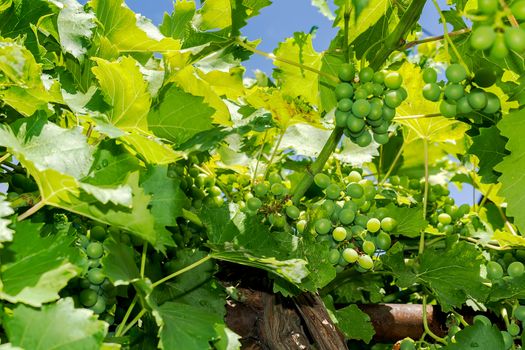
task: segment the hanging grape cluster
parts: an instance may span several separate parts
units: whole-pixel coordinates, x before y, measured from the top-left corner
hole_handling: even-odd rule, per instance
[[[363,68],[359,73],[356,81],[356,70],[352,64],[342,64],[338,75],[341,82],[335,87],[335,94],[338,102],[335,117],[336,126],[344,128],[345,135],[358,145],[366,148],[374,140],[380,144],[385,144],[389,141],[388,129],[395,115],[395,110],[407,97],[407,91],[402,87],[403,77],[397,72],[375,71],[369,67]]]
[[[492,59],[502,59],[507,57],[510,51],[514,51],[519,54],[525,52],[525,29],[521,26],[510,26],[506,20],[507,14],[501,7],[498,0],[479,0],[476,16],[474,18],[475,22],[470,40],[471,46],[475,49],[487,51]],[[521,25],[525,20],[525,0],[512,2],[511,12],[514,17]]]
[[[441,115],[449,118],[453,118],[457,115],[462,115],[476,112],[490,115],[498,112],[501,106],[499,98],[493,93],[484,91],[482,88],[476,86],[467,79],[467,73],[464,67],[460,64],[451,64],[445,71],[447,82],[437,83],[437,71],[432,68],[427,68],[423,70],[423,79],[425,83],[422,92],[424,98],[435,102],[441,100],[440,107],[439,107]]]

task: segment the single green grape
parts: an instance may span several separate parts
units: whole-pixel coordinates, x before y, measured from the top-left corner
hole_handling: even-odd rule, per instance
[[[370,67],[364,67],[359,73],[359,78],[361,83],[365,83],[370,81],[373,79],[374,75],[374,70]]]
[[[501,106],[500,101],[500,100],[495,94],[491,93],[486,93],[487,97],[487,103],[485,107],[482,111],[483,112],[487,114],[493,114],[499,111]]]
[[[275,196],[281,196],[286,194],[287,190],[285,186],[281,183],[273,183],[271,186],[271,193]]]
[[[449,82],[456,83],[458,83],[466,79],[467,75],[467,73],[464,67],[460,64],[455,63],[457,64],[452,64],[448,67],[447,68],[445,72],[447,78]]]
[[[384,81],[384,85],[389,89],[395,90],[401,87],[403,80],[402,76],[398,72],[392,71],[394,72],[390,72],[385,76]]]
[[[512,278],[517,278],[522,276],[525,272],[525,267],[522,262],[516,261],[513,262],[508,265],[507,270],[508,275]]]
[[[353,263],[357,261],[359,257],[359,255],[357,251],[355,249],[351,248],[345,248],[342,253],[342,255],[343,259],[349,263]]]
[[[390,235],[385,232],[381,231],[376,238],[377,247],[380,249],[385,250],[389,249],[391,245],[391,239]]]
[[[253,186],[255,196],[259,197],[263,197],[267,194],[269,190],[268,186],[264,183],[259,183]]]
[[[444,94],[447,99],[454,100],[454,101],[459,99],[464,96],[464,89],[462,85],[457,83],[453,83],[451,84],[447,84],[447,85],[444,90]]]
[[[508,56],[509,52],[509,47],[508,49],[504,34],[497,32],[489,54],[492,59],[503,59]]]
[[[495,84],[499,76],[498,70],[494,67],[492,65],[490,66],[482,67],[477,70],[476,70],[473,81],[475,83],[479,86],[482,87],[489,87]]]
[[[347,235],[347,232],[345,228],[343,227],[336,227],[332,232],[332,236],[334,240],[339,242],[345,240]]]
[[[450,103],[445,100],[444,100],[440,102],[440,107],[439,107],[441,115],[448,118],[452,118],[456,116],[457,112],[456,104],[454,104]]]
[[[473,323],[475,323],[479,322],[487,326],[491,326],[492,324],[492,323],[489,318],[483,315],[475,315],[473,318]]]
[[[444,225],[450,224],[452,221],[452,219],[450,215],[446,213],[441,213],[440,215],[439,213],[438,219],[439,223],[443,224]]]
[[[90,307],[96,304],[98,297],[98,295],[96,291],[91,289],[86,289],[82,290],[79,296],[79,300],[83,306],[88,307]]]
[[[456,104],[456,110],[458,114],[467,114],[472,112],[474,110],[473,109],[470,105],[466,96],[464,96],[458,100]]]
[[[514,337],[519,335],[521,331],[521,330],[518,324],[512,322],[508,325],[507,330],[510,335]]]
[[[487,95],[483,90],[479,89],[474,89],[467,95],[467,99],[471,107],[475,110],[481,110],[486,107],[488,100]]]
[[[330,184],[326,189],[326,194],[329,199],[333,199],[334,200],[339,198],[341,194],[341,188],[336,184]]]
[[[437,74],[436,69],[428,67],[430,68],[425,68],[422,73],[423,81],[428,84],[431,83],[436,83],[437,79]]]
[[[300,215],[300,211],[296,206],[292,205],[286,207],[286,212],[287,216],[294,220],[298,219]]]
[[[521,21],[525,20],[525,1],[521,0],[519,0],[513,2],[510,8],[512,13],[517,20]]]
[[[361,147],[367,147],[372,141],[372,136],[369,132],[365,130],[365,132],[358,137],[356,138],[355,143]]]
[[[251,197],[253,198],[249,198],[246,202],[246,205],[250,211],[256,211],[262,206],[262,202],[259,198],[255,197]]]
[[[327,219],[323,218],[319,219],[315,222],[315,229],[317,233],[323,235],[323,234],[327,234],[331,230],[332,226],[331,221]]]
[[[367,230],[372,233],[378,232],[379,231],[381,227],[381,223],[379,219],[375,218],[370,218],[372,219],[369,219],[366,225]]]
[[[354,115],[359,118],[363,118],[367,116],[370,112],[371,108],[370,104],[367,100],[363,99],[360,99],[355,101],[353,105],[351,107],[353,115]]]
[[[385,72],[383,71],[377,71],[376,73],[375,71],[373,78],[373,82],[377,84],[383,84],[385,79]]]
[[[103,271],[99,268],[93,268],[88,271],[87,277],[90,283],[94,284],[95,285],[99,285],[103,283],[106,277]]]
[[[373,138],[378,144],[383,145],[387,144],[389,141],[389,135],[386,133],[374,133]]]
[[[356,183],[352,183],[347,186],[346,193],[352,198],[359,198],[363,197],[364,193],[364,189],[363,188],[360,184]]]
[[[347,119],[353,115],[349,112],[343,112],[339,110],[336,110],[335,113],[335,123],[337,127],[343,127],[343,128],[347,126]]]
[[[342,209],[339,213],[339,221],[344,225],[348,225],[352,223],[354,221],[355,217],[355,211],[354,211],[351,209]]]
[[[353,104],[354,104],[351,100],[347,98],[344,98],[338,101],[337,108],[338,110],[344,112],[349,112],[351,109],[353,112]]]
[[[400,344],[399,350],[416,350],[414,342],[410,339],[406,338],[408,339],[403,339],[401,343]]]
[[[348,83],[341,83],[336,86],[335,92],[337,100],[348,99],[352,98],[353,94],[354,94],[354,90],[352,85]]]
[[[384,97],[384,102],[388,107],[393,108],[397,108],[402,103],[404,99],[402,94],[404,93],[399,89],[397,90],[391,90],[386,93]]]
[[[95,304],[89,308],[96,314],[102,314],[106,309],[106,302],[104,298],[99,296]]]
[[[426,84],[425,84],[422,90],[423,97],[428,100],[430,101],[434,101],[434,102],[439,100],[441,94],[441,90],[440,86],[436,83],[428,83]]]
[[[358,182],[362,180],[362,175],[357,171],[353,170],[347,175],[346,180],[349,182]]]
[[[396,113],[395,108],[390,108],[389,106],[383,105],[383,114],[382,116],[384,121],[390,121],[393,119],[394,119]]]
[[[337,264],[339,262],[341,255],[338,249],[331,249],[329,252],[328,261],[333,265]]]
[[[107,236],[107,232],[105,227],[98,225],[94,226],[93,226],[90,231],[90,238],[94,240],[101,241],[103,241]]]
[[[389,232],[393,231],[393,230],[397,224],[396,220],[390,217],[384,217],[381,221],[381,229],[385,231],[385,232]]]
[[[279,214],[277,214],[273,213],[269,215],[269,221],[271,225],[277,228],[282,228],[286,225],[286,221],[285,217]]]
[[[104,250],[102,244],[98,242],[91,242],[86,248],[86,252],[88,257],[92,259],[97,259],[101,257],[102,257]]]
[[[376,249],[374,242],[368,240],[364,240],[366,241],[363,241],[362,248],[365,253],[369,255],[373,255],[375,253]]]
[[[314,183],[319,187],[323,189],[325,189],[330,185],[331,181],[329,176],[323,173],[319,173],[314,176]]]
[[[478,0],[478,10],[482,13],[487,15],[491,15],[495,14],[498,10],[498,0]]]
[[[514,311],[514,317],[520,321],[523,322],[525,322],[525,306],[521,305],[519,305]]]
[[[372,258],[368,255],[360,255],[358,258],[357,262],[359,266],[365,270],[369,270],[372,269],[374,264]]]
[[[525,30],[519,27],[507,27],[504,34],[505,42],[508,48],[518,53],[522,53],[525,49]]]
[[[340,66],[338,74],[340,80],[347,82],[352,82],[355,76],[355,68],[352,64],[346,63]]]

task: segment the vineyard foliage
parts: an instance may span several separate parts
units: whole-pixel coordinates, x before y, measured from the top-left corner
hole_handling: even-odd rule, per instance
[[[128,8],[122,0],[91,0],[82,5],[75,0],[0,0],[0,182],[8,186],[0,196],[0,349],[38,350],[113,349],[240,349],[243,339],[225,324],[226,303],[239,297],[236,284],[222,278],[244,268],[266,274],[274,293],[290,298],[305,293],[318,293],[351,348],[367,349],[415,349],[522,349],[525,317],[525,122],[524,107],[525,0],[452,0],[445,10],[433,0],[446,35],[427,38],[418,22],[426,2],[418,0],[335,0],[335,14],[324,0],[311,1],[339,30],[329,46],[318,52],[311,44],[316,32],[294,34],[268,53],[257,50],[260,39],[241,37],[241,29],[266,6],[271,6],[271,0],[175,0],[173,13],[165,15],[160,27]],[[380,343],[370,320],[356,305],[378,303],[437,305],[447,315],[446,336],[436,335],[425,325],[424,337]],[[257,70],[251,78],[242,64],[253,55],[264,55],[276,65],[271,76]],[[449,185],[460,187],[468,183],[480,193],[482,200],[460,205],[450,196]]]

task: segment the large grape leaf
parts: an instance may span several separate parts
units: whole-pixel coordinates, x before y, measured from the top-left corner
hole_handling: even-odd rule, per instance
[[[176,145],[180,145],[187,141],[198,133],[212,128],[211,117],[215,111],[203,102],[203,98],[192,95],[182,90],[176,86],[172,85],[164,94],[161,101],[150,113],[148,117],[149,126],[154,133],[159,137],[172,141]]]
[[[75,309],[72,298],[65,298],[56,303],[44,306],[39,310],[22,305],[17,306],[14,310],[12,315],[4,319],[5,327],[8,338],[12,345],[31,350],[71,350],[100,349],[107,331],[107,323],[97,320],[92,311],[85,309]]]
[[[201,218],[207,230],[213,257],[217,259],[237,263],[262,269],[273,273],[294,284],[299,284],[310,273],[306,267],[307,261],[297,257],[298,251],[297,237],[285,232],[270,232],[268,226],[262,224],[259,216],[249,216],[237,210],[239,209],[232,206],[231,211],[224,207],[219,209],[207,209],[202,213]]]
[[[136,16],[134,12],[124,5],[124,0],[92,0],[89,2],[103,28],[102,32],[119,51],[128,52],[142,52],[165,51],[176,50],[180,49],[180,43],[176,40],[172,38],[165,38],[151,22],[140,15]]]
[[[294,97],[300,97],[310,104],[317,106],[319,97],[319,78],[318,74],[280,61],[275,61],[275,65],[280,69],[274,70],[274,76],[281,88],[282,94]],[[316,69],[320,69],[322,62],[322,55],[314,50],[312,43],[312,34],[296,33],[293,38],[289,38],[280,44],[274,52],[276,56],[288,60],[295,62],[299,62],[304,65]]]
[[[0,194],[0,248],[3,247],[2,243],[8,242],[12,240],[14,231],[7,226],[11,224],[11,220],[7,219],[6,218],[14,213],[14,211],[11,207],[9,202],[8,202],[3,194]]]
[[[87,46],[93,35],[93,30],[96,26],[95,21],[96,19],[94,13],[90,11],[85,11],[83,7],[75,0],[49,0],[60,8],[57,19],[57,24],[60,41],[60,44],[65,52],[69,53],[75,57],[79,58],[85,55],[87,51]]]
[[[43,238],[39,236],[43,224],[33,224],[28,221],[16,223],[16,234],[13,242],[8,244],[0,253],[2,264],[0,268],[0,298],[13,303],[21,302],[33,306],[38,307],[45,303],[60,299],[58,292],[74,277],[82,271],[82,267],[75,265],[82,261],[78,249],[71,247],[75,237],[62,235],[56,235]]]
[[[502,350],[506,349],[502,334],[496,325],[488,325],[482,322],[475,322],[471,326],[466,327],[455,335],[455,342],[444,347],[445,350],[470,350],[479,349]]]
[[[379,21],[382,16],[386,13],[391,3],[389,0],[370,0],[364,9],[360,12],[359,17],[355,16],[356,11],[354,7],[352,10],[353,13],[350,25],[351,30],[348,33],[348,42],[351,43],[364,32]],[[344,28],[344,23],[342,13],[342,6],[338,12],[338,19],[337,24],[340,28]],[[336,0],[336,3],[340,5],[348,3],[346,1]]]
[[[494,171],[494,167],[502,161],[506,154],[505,148],[506,140],[500,134],[499,129],[495,126],[488,128],[480,128],[480,134],[476,136],[472,137],[473,143],[468,152],[477,156],[479,160],[479,166],[478,173],[481,177],[482,183],[496,183],[499,175]]]
[[[172,14],[165,13],[162,24],[160,25],[159,29],[164,35],[172,37],[176,39],[182,40],[187,34],[191,29],[191,22],[196,10],[196,6],[194,1],[173,1],[174,9]]]
[[[521,299],[525,298],[525,289],[522,287],[525,283],[525,275],[514,277],[506,276],[496,283],[493,284],[491,289],[490,298],[491,301],[496,301],[512,299]]]
[[[523,135],[525,131],[525,112],[521,111],[516,111],[506,116],[498,123],[498,127],[502,135],[508,138],[506,149],[511,153],[504,157],[503,161],[495,167],[495,170],[501,173],[499,181],[502,185],[499,195],[505,197],[508,203],[507,210],[508,215],[514,217],[514,222],[521,232],[525,232],[525,212],[523,209],[525,205],[525,193],[522,188],[525,188],[525,178],[523,175],[525,172],[525,145],[522,140]]]
[[[374,327],[371,322],[370,316],[365,313],[358,308],[357,305],[354,304],[335,311],[335,315],[337,319],[337,326],[344,334],[347,339],[351,339],[362,340],[368,344],[375,333]]]
[[[388,215],[396,220],[397,224],[393,232],[398,235],[402,235],[408,237],[414,238],[420,236],[422,231],[427,227],[428,223],[423,216],[423,212],[422,208],[412,207],[399,207],[391,204],[386,207],[388,210]]]
[[[197,15],[193,19],[192,24],[197,28],[202,31],[213,29],[223,29],[232,26],[232,5],[229,0],[211,0],[205,2],[201,8],[197,11]]]

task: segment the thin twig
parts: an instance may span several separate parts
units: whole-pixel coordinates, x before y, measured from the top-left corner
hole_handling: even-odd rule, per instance
[[[122,332],[120,336],[122,336],[126,334],[140,319],[143,315],[147,312],[146,309],[142,309],[136,316]]]
[[[429,173],[428,144],[428,140],[424,139],[424,158],[425,174],[424,185],[423,208],[423,218],[426,219],[427,211],[428,198],[429,184],[428,185],[429,177]],[[420,237],[419,254],[423,253],[425,246],[425,233],[423,230]]]
[[[0,163],[2,163],[10,157],[12,155],[9,153],[4,154],[1,158],[0,156]]]
[[[514,16],[511,11],[508,5],[505,0],[499,0],[499,2],[505,13],[509,21],[513,27],[519,27],[519,24]]]
[[[423,297],[423,311],[422,309],[423,316],[423,324],[425,333],[435,340],[445,345],[447,345],[447,343],[444,338],[442,338],[433,333],[428,326],[427,313],[426,306],[427,308],[427,297],[425,294]]]
[[[279,149],[279,148],[284,136],[287,129],[287,127],[283,129],[282,133],[281,133],[269,160],[268,163],[267,167],[265,171],[264,177],[265,179],[268,175],[269,171]]]
[[[212,258],[209,254],[203,258],[186,267],[179,270],[159,280],[152,284],[152,288],[154,288],[163,283],[177,276],[193,269],[204,263]]]
[[[405,116],[399,116],[394,118],[395,121],[403,120],[420,119],[427,118],[431,118],[441,116],[441,113],[432,113],[428,114],[424,114]]]
[[[134,308],[138,300],[138,296],[136,294],[135,296],[128,308],[121,322],[117,328],[115,335],[117,337],[119,337],[122,333],[123,329],[124,330],[126,323],[130,316],[132,311]]]
[[[384,177],[379,184],[380,186],[384,184],[384,182],[388,179],[392,172],[395,166],[399,160],[403,152],[403,151],[405,144],[406,143],[403,143],[400,148],[389,168],[387,172]]]
[[[437,35],[439,36],[434,36],[421,39],[412,41],[404,44],[400,49],[401,50],[406,50],[413,47],[421,44],[435,41],[439,41],[445,39],[445,35]],[[464,28],[459,30],[448,33],[449,38],[450,37],[462,35],[470,32],[472,30],[469,28]]]
[[[18,216],[17,220],[20,221],[21,221],[36,213],[39,210],[45,206],[45,201],[41,200],[39,202],[35,204],[35,205],[19,216]]]
[[[509,232],[513,234],[513,235],[517,235],[517,233],[514,229],[512,225],[506,216],[502,209],[498,204],[497,207],[501,216],[505,222],[505,224],[509,230]]]

